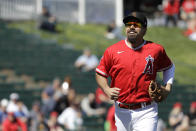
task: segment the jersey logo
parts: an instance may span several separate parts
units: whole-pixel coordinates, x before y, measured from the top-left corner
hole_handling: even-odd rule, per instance
[[[122,53],[126,51],[118,51],[117,54],[121,54]]]
[[[143,73],[148,74],[153,74],[153,66],[154,58],[150,57],[152,56],[150,54],[149,56],[145,58],[147,62]]]

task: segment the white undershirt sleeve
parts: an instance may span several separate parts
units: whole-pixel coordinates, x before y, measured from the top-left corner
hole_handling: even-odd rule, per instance
[[[163,71],[163,80],[164,84],[173,84],[174,77],[175,71],[175,66],[173,63],[172,66],[168,69]]]

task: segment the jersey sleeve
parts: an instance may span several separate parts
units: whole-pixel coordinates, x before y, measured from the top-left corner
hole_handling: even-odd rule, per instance
[[[109,53],[109,52],[108,48],[104,53],[104,54],[101,59],[99,64],[96,69],[96,72],[101,75],[105,77],[108,77],[109,75],[109,70],[111,66],[111,57]]]
[[[157,69],[157,71],[162,71],[166,70],[172,66],[172,62],[168,56],[167,55],[164,48],[162,48],[159,53],[158,58],[157,66],[158,64]]]

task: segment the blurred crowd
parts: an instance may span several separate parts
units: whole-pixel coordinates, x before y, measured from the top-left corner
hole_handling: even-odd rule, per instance
[[[174,104],[172,109],[169,115],[169,122],[170,128],[171,126],[174,131],[195,131],[196,129],[196,103],[195,101],[191,103],[190,104],[190,105],[188,113],[185,113],[183,109],[183,106],[181,102],[177,102]]]
[[[167,125],[165,121],[164,121],[160,118],[158,122],[158,126],[157,131],[167,131],[169,127],[171,131],[195,131],[196,129],[196,101],[194,101],[190,103],[188,112],[185,113],[184,109],[183,111],[183,106],[181,102],[177,102],[173,104],[172,108],[168,116],[168,127]]]
[[[0,105],[0,130],[5,131],[18,131],[18,129],[25,131],[29,130],[30,131],[60,131],[69,130],[80,131],[85,130],[83,123],[83,119],[86,117],[102,117],[105,119],[106,114],[108,113],[108,108],[112,107],[112,103],[99,87],[95,92],[91,92],[88,94],[83,96],[76,93],[75,89],[72,86],[72,79],[68,76],[61,82],[60,78],[56,78],[41,92],[41,101],[36,101],[32,102],[32,106],[29,110],[21,99],[19,94],[14,92],[10,94],[9,99],[5,98],[1,100]]]
[[[165,19],[165,26],[168,27],[170,21],[173,25],[174,26],[178,26],[179,20],[180,20],[184,21],[186,30],[183,32],[184,36],[186,36],[190,39],[196,41],[196,0],[163,0],[163,11]]]
[[[89,94],[81,96],[82,95],[77,94],[72,85],[71,77],[67,76],[62,83],[59,78],[55,78],[52,83],[45,88],[42,92],[41,101],[36,101],[32,102],[32,106],[29,110],[27,107],[20,99],[20,95],[17,93],[11,93],[8,100],[5,98],[0,101],[0,130],[5,131],[18,131],[19,129],[22,131],[66,131],[85,131],[85,127],[83,125],[85,118],[90,117],[102,117],[104,120],[104,131],[116,131],[114,112],[115,110],[113,102],[105,95],[101,88],[97,87],[95,92],[90,92]],[[188,113],[183,112],[183,106],[181,102],[175,102],[168,116],[168,122],[164,121],[160,118],[158,123],[158,127],[157,131],[166,131],[169,129],[175,131],[196,131],[196,101],[193,101],[190,106]]]

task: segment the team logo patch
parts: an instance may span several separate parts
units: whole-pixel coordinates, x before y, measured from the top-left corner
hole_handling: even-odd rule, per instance
[[[153,66],[154,58],[150,57],[152,56],[150,54],[149,56],[145,58],[147,62],[143,73],[148,74],[153,74]]]

